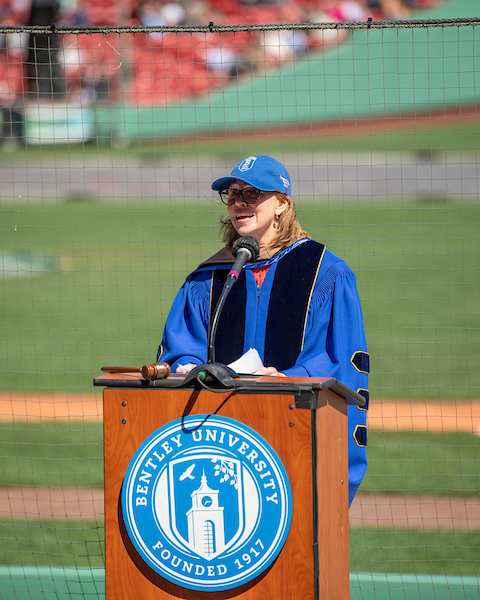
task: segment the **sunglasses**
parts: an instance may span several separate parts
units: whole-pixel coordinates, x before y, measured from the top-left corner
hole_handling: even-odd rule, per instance
[[[219,191],[220,197],[223,203],[229,206],[235,203],[238,195],[240,195],[245,203],[250,204],[254,204],[259,201],[263,191],[253,187],[246,187],[248,188],[240,189],[229,188]]]

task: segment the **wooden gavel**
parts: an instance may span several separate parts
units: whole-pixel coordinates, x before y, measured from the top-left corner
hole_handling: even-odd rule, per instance
[[[145,380],[153,380],[166,378],[170,375],[171,371],[170,365],[166,363],[160,363],[156,364],[147,364],[140,368],[116,366],[105,366],[101,368],[101,372],[114,373],[142,373]]]

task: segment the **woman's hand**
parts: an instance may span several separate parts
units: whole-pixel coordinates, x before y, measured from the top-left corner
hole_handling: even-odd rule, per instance
[[[197,365],[193,363],[189,363],[185,365],[178,365],[176,369],[176,373],[186,374],[190,372],[191,370],[197,366]]]
[[[286,375],[277,371],[278,370],[274,367],[264,367],[253,373],[253,375],[276,376],[285,377],[286,377]]]

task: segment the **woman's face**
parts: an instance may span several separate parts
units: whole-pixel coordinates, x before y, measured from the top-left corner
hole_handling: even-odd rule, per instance
[[[253,237],[258,241],[260,245],[268,245],[274,240],[276,233],[274,225],[276,218],[280,216],[288,206],[289,198],[287,195],[275,192],[263,191],[258,201],[254,204],[247,204],[241,195],[237,194],[234,204],[228,206],[228,213],[233,225],[239,236],[244,236],[248,235]],[[230,182],[230,188],[241,190],[253,186],[240,180],[235,179]]]

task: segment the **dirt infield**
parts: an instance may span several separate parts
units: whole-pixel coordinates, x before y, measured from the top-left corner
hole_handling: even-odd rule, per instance
[[[55,394],[9,394],[5,392],[0,392],[0,420],[7,421],[32,421],[42,419],[48,420],[53,419],[92,421],[101,421],[103,417],[103,405],[101,391],[97,394],[81,394],[77,393]]]
[[[373,430],[394,431],[410,431],[414,430],[435,432],[460,431],[480,434],[480,400],[464,401],[459,402],[451,401],[444,402],[411,400],[379,401],[371,400],[368,415],[368,427]],[[0,420],[7,421],[16,420],[57,419],[99,421],[103,420],[103,406],[101,392],[97,394],[14,394],[0,393]]]
[[[359,494],[355,498],[349,512],[350,526],[358,528],[407,529],[480,531],[480,501],[475,498],[461,498],[422,496],[407,496],[380,494]],[[0,519],[23,519],[40,520],[45,519],[104,520],[104,492],[102,487],[86,488],[54,488],[0,487]]]
[[[358,493],[350,509],[350,526],[362,528],[440,529],[474,531],[480,530],[480,499],[468,498],[390,495],[386,494],[364,494]],[[368,417],[369,429],[389,431],[407,431],[418,430],[434,432],[459,431],[480,434],[480,401],[458,402],[433,402],[401,400],[397,401],[371,402]],[[0,487],[0,519],[43,519],[104,520],[104,493],[102,487],[86,488],[64,488]],[[103,421],[102,395],[79,394],[55,395],[50,394],[10,395],[0,394],[0,421],[27,421],[59,419],[72,420]]]

